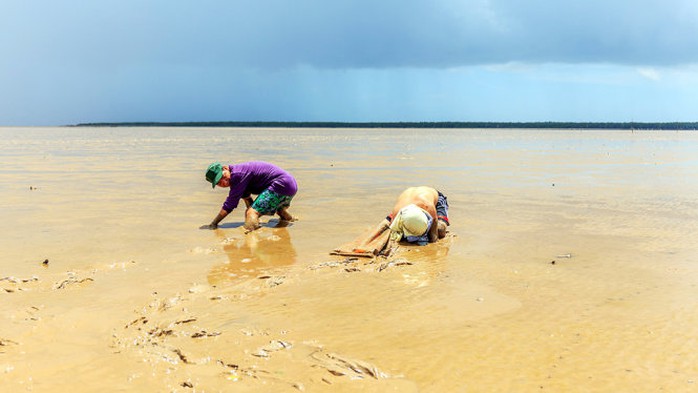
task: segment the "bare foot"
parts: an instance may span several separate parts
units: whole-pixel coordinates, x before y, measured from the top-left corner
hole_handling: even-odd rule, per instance
[[[286,208],[279,210],[277,213],[279,216],[281,220],[289,222],[297,221],[297,218],[293,217],[290,213],[289,214]]]

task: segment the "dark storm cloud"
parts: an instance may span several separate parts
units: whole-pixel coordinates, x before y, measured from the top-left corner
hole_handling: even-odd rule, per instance
[[[24,2],[8,6],[1,18],[3,36],[18,38],[0,44],[0,49],[37,61],[78,62],[82,64],[115,65],[146,63],[212,65],[224,67],[247,66],[275,69],[304,65],[320,68],[370,68],[415,67],[437,68],[511,62],[609,63],[647,65],[666,65],[696,63],[698,56],[698,4],[692,0],[640,1],[472,0],[433,0],[429,1],[395,0],[371,1],[267,0],[178,2],[166,1],[122,1],[91,2],[64,1],[47,4]]]
[[[356,1],[320,7],[314,1],[294,2],[298,8],[292,8],[279,1],[275,8],[277,17],[267,19],[260,31],[250,26],[253,39],[245,43],[238,43],[243,52],[265,63],[293,61],[328,67],[444,67],[511,62],[613,63],[626,64],[663,65],[693,63],[698,57],[698,4],[689,0],[649,1],[571,1],[537,0],[524,1],[480,0],[460,1],[438,0],[434,1]],[[253,20],[266,20],[257,15]]]
[[[534,0],[521,1],[483,0],[458,1],[438,0],[434,1],[369,1],[335,2],[327,2],[332,6],[317,6],[318,2],[309,1],[293,2],[297,6],[291,7],[280,1],[275,6],[275,17],[264,20],[259,13],[251,19],[264,22],[261,30],[248,25],[252,40],[237,43],[244,53],[265,63],[293,61],[328,67],[444,67],[490,63],[519,62],[605,63],[659,65],[693,63],[698,59],[698,5],[691,0],[647,1],[580,1]]]

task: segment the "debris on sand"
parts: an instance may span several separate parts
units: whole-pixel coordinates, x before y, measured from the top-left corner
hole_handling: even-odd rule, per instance
[[[182,297],[179,295],[173,297],[165,299],[156,299],[151,302],[148,306],[149,308],[154,309],[158,311],[163,312],[169,309],[178,304],[182,301]]]
[[[7,277],[0,278],[0,281],[7,281],[14,284],[26,283],[36,281],[40,280],[35,276],[30,277],[32,278],[25,279],[21,279],[11,276],[5,276]]]
[[[328,268],[342,267],[344,271],[350,273],[363,271],[362,267],[359,264],[359,258],[355,257],[349,257],[339,261],[326,261],[309,267],[309,269],[314,270],[324,268]],[[397,258],[389,261],[381,262],[373,271],[380,272],[390,267],[399,266],[413,265],[413,263],[404,258]],[[381,260],[387,259],[383,257],[376,257],[362,264],[364,266],[375,264]]]
[[[171,329],[164,329],[158,326],[152,329],[147,332],[150,337],[159,337],[173,335],[174,331]]]
[[[61,289],[65,289],[68,285],[85,283],[86,282],[93,282],[94,280],[95,279],[88,277],[83,279],[79,279],[74,275],[66,279],[61,282],[54,285],[54,289],[56,290]]]
[[[7,339],[0,338],[0,346],[9,346],[10,344],[15,345],[19,345],[17,342]]]
[[[182,352],[180,349],[176,348],[172,351],[176,354],[177,354],[181,361],[186,364],[193,364]]]
[[[263,280],[267,280],[266,285],[271,288],[282,284],[285,282],[285,276],[281,276],[261,275],[263,276],[258,276],[257,279]]]
[[[0,278],[0,282],[5,281],[10,284],[13,284],[8,287],[0,287],[0,290],[2,290],[6,293],[13,293],[16,291],[21,291],[25,290],[24,288],[19,286],[21,284],[39,281],[38,277],[34,276],[30,278],[23,279],[12,276],[8,276]]]
[[[344,259],[339,261],[328,261],[319,263],[315,265],[308,267],[312,270],[314,270],[327,267],[332,267],[330,268],[342,266],[349,264],[352,264],[358,261],[360,259],[357,257],[348,257]]]
[[[397,259],[390,261],[381,263],[379,267],[377,269],[378,273],[390,267],[397,266],[413,265],[414,264],[410,262],[403,258],[399,258],[401,259]]]
[[[219,332],[212,332],[210,333],[204,330],[199,331],[201,332],[197,332],[191,335],[191,338],[211,337],[217,336],[222,334]]]
[[[374,365],[367,362],[346,357],[333,353],[324,353],[321,351],[317,351],[310,356],[320,364],[315,366],[324,368],[334,376],[347,376],[351,379],[362,379],[366,377],[370,377],[376,379],[390,378],[390,375],[380,370]]]
[[[556,256],[556,258],[563,259],[568,259],[572,258],[572,254],[571,253],[567,253],[565,254],[561,254]],[[552,260],[550,263],[550,264],[555,265],[557,261],[556,260]]]
[[[260,348],[251,355],[259,357],[265,357],[263,358],[269,357],[269,353],[277,351],[291,348],[292,344],[284,341],[278,340],[271,340],[270,343]]]
[[[146,324],[148,323],[148,319],[146,317],[142,316],[134,320],[129,323],[124,327],[125,329],[138,323]]]
[[[197,318],[193,317],[185,319],[176,321],[172,324],[176,325],[189,323],[193,322],[197,320]]]

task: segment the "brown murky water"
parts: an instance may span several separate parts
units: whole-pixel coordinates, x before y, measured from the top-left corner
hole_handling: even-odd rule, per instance
[[[691,132],[484,130],[388,130],[112,128],[4,128],[0,130],[0,280],[0,378],[2,391],[255,391],[537,392],[698,391],[698,134]],[[301,188],[290,209],[300,220],[287,227],[277,227],[275,218],[254,234],[243,234],[241,211],[234,211],[217,231],[197,230],[216,215],[226,191],[210,189],[202,175],[209,161],[239,162],[253,159],[274,162],[295,174]],[[391,259],[352,261],[327,253],[382,219],[403,187],[422,184],[436,187],[448,196],[452,223],[447,239],[425,247],[404,247]]]

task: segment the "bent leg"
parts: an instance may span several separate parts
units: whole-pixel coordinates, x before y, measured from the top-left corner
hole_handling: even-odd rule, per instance
[[[287,221],[295,221],[294,217],[289,213],[288,212],[288,206],[285,206],[277,211],[277,213],[282,220]]]
[[[284,196],[267,189],[260,194],[258,196],[253,203],[251,208],[257,212],[257,218],[262,215],[271,215],[278,214],[282,221],[292,221],[295,219],[288,213],[288,209],[293,196]]]

